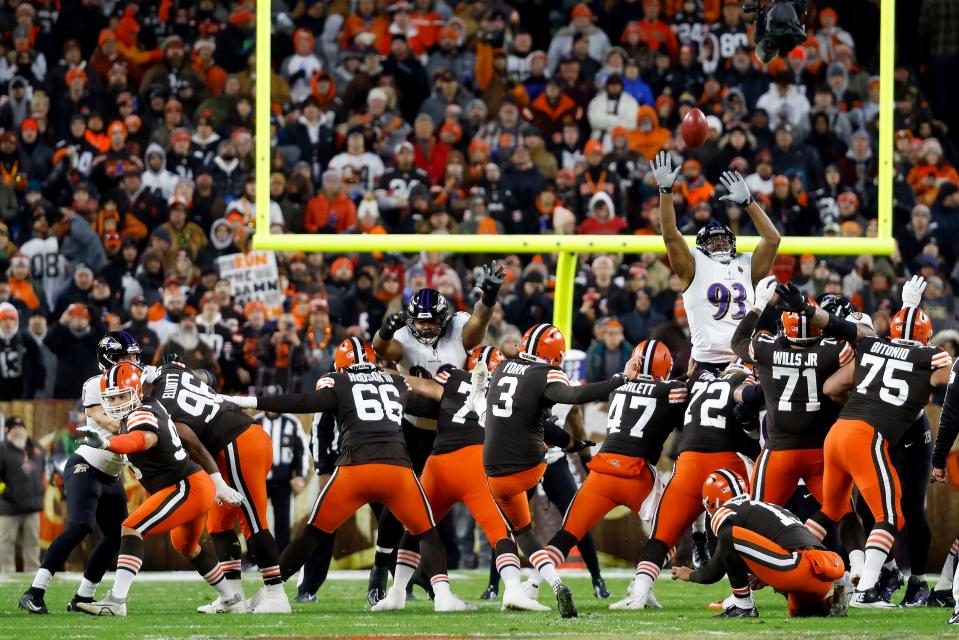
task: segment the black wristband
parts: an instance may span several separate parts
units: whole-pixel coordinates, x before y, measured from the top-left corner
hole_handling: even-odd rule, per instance
[[[659,194],[663,195],[672,194],[672,188],[670,188],[659,186],[658,188]]]
[[[498,289],[495,291],[491,291],[483,290],[481,301],[484,305],[491,308],[494,307],[497,301],[499,291]]]
[[[378,333],[382,340],[388,341],[392,340],[396,330],[388,330],[387,326],[384,324],[378,332]]]
[[[830,313],[828,322],[823,331],[827,335],[841,339],[851,343],[856,340],[858,333],[858,329],[856,323],[844,320],[835,315]]]

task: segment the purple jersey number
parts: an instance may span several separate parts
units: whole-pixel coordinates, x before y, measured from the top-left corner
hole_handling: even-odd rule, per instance
[[[744,318],[746,311],[746,307],[745,303],[747,295],[745,287],[740,283],[734,283],[732,286],[733,292],[724,285],[720,283],[714,283],[707,289],[707,297],[710,303],[718,309],[712,317],[716,320],[721,320],[729,313],[731,305],[735,305],[736,309],[731,316],[731,319],[738,320]]]

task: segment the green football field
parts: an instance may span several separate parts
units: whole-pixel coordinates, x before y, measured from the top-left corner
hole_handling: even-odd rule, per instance
[[[728,587],[722,584],[705,587],[663,580],[657,582],[656,593],[666,608],[658,611],[609,611],[606,602],[593,598],[588,578],[568,578],[580,612],[579,619],[561,620],[557,613],[529,613],[501,612],[498,605],[477,599],[485,585],[485,576],[475,572],[453,572],[453,592],[478,605],[480,610],[466,613],[434,614],[431,605],[418,590],[419,599],[400,612],[373,614],[365,602],[365,580],[332,579],[320,590],[318,603],[295,604],[292,616],[212,615],[195,614],[195,607],[211,600],[213,591],[197,578],[174,581],[141,580],[132,587],[128,618],[97,618],[65,611],[64,607],[76,586],[75,580],[55,580],[45,599],[53,614],[43,616],[29,615],[17,609],[18,598],[30,579],[0,581],[0,638],[39,639],[202,638],[335,636],[498,637],[561,636],[598,637],[644,636],[667,638],[700,638],[707,636],[752,638],[875,637],[905,639],[956,635],[957,628],[944,624],[950,612],[942,609],[852,610],[846,619],[788,619],[783,598],[766,589],[758,593],[759,620],[715,620],[705,604],[726,596]],[[607,581],[615,599],[624,594],[628,574],[619,572]],[[258,586],[256,578],[244,581],[248,597]],[[553,599],[545,591],[539,599],[545,603]],[[296,593],[292,583],[287,591]]]

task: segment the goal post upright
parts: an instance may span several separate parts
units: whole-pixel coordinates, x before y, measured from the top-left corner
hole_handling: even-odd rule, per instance
[[[553,323],[569,336],[572,328],[574,283],[579,253],[665,253],[665,246],[660,236],[526,235],[480,235],[470,236],[430,234],[365,235],[359,234],[274,234],[270,232],[269,205],[255,207],[253,245],[255,249],[280,251],[369,252],[389,252],[418,253],[422,251],[437,251],[454,253],[485,253],[501,256],[516,254],[557,254],[557,259]],[[893,83],[895,36],[895,0],[880,0],[880,89],[878,195],[878,238],[783,237],[779,254],[854,255],[866,254],[890,255],[895,247],[892,230],[893,130]],[[256,6],[255,158],[255,195],[257,204],[270,202],[269,179],[271,164],[270,116],[271,112],[271,4],[262,0]],[[759,241],[759,237],[737,237],[737,249],[751,251]],[[695,247],[695,237],[686,236],[687,245]]]

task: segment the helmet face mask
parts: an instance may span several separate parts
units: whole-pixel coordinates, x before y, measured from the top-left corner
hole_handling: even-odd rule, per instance
[[[136,365],[140,364],[141,349],[134,337],[125,331],[117,331],[106,334],[97,345],[97,359],[101,371],[107,371],[113,366],[122,362],[129,362]]]
[[[120,420],[127,416],[140,405],[140,401],[134,389],[127,388],[116,389],[111,392],[102,393],[102,406],[106,415],[112,419],[116,420]]]
[[[142,405],[142,393],[141,370],[137,364],[123,362],[115,365],[102,375],[100,384],[102,404],[105,414],[112,419],[121,420]]]
[[[736,237],[728,227],[714,220],[710,220],[707,224],[698,231],[696,240],[697,248],[712,259],[724,264],[728,264],[736,254]]]
[[[416,292],[412,297],[407,307],[407,325],[414,338],[421,343],[433,347],[439,340],[453,314],[445,297],[437,289],[424,288]]]

